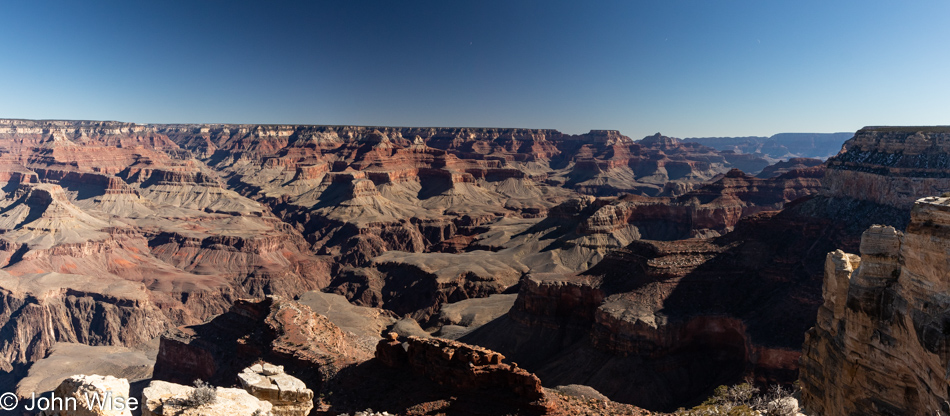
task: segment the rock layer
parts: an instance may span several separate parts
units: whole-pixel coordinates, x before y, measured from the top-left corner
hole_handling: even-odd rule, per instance
[[[30,368],[28,376],[18,383],[16,393],[22,399],[27,398],[33,393],[52,391],[64,380],[75,374],[100,374],[128,380],[130,383],[151,378],[155,357],[150,358],[145,352],[117,346],[89,346],[84,344],[59,342],[52,347],[50,355],[34,363]]]
[[[170,326],[196,323],[225,311],[234,298],[270,294],[288,295],[323,287],[329,282],[328,259],[313,254],[303,236],[271,213],[269,208],[230,189],[222,177],[156,129],[129,123],[0,120],[0,276],[0,322],[7,332],[0,342],[0,385],[12,387],[30,364],[46,355],[54,342],[77,342],[92,345],[141,346]]]
[[[947,411],[949,377],[945,371],[950,364],[946,323],[950,321],[946,276],[948,272],[946,259],[950,257],[950,201],[946,198],[924,198],[916,202],[907,231],[903,234],[892,227],[871,227],[861,238],[860,257],[839,251],[828,254],[823,291],[824,302],[818,313],[817,324],[807,333],[802,361],[801,377],[803,406],[808,411],[825,415],[933,414]]]
[[[70,274],[50,273],[14,276],[0,270],[0,298],[3,302],[0,312],[0,321],[3,325],[5,335],[0,340],[0,367],[9,379],[0,376],[0,381],[16,385],[15,376],[24,377],[29,364],[45,357],[55,342],[76,342],[92,345],[138,346],[161,334],[169,325],[169,320],[148,297],[148,291],[144,285],[116,278]]]
[[[291,369],[292,375],[301,379],[312,389],[316,390],[338,369],[370,358],[373,352],[362,349],[363,342],[355,335],[345,333],[323,316],[313,313],[309,307],[298,302],[277,297],[269,297],[259,301],[238,300],[229,311],[205,324],[178,328],[163,335],[154,371],[154,379],[189,384],[198,379],[221,385],[229,385],[238,381],[236,377],[241,371],[260,359]]]
[[[760,214],[740,221],[733,232],[717,238],[670,241],[637,241],[610,254],[588,271],[581,274],[531,273],[521,282],[518,298],[510,312],[459,339],[501,352],[537,375],[545,385],[586,384],[612,399],[658,410],[672,410],[705,397],[710,389],[722,384],[735,384],[750,376],[760,383],[791,383],[798,378],[799,345],[820,303],[821,267],[811,269],[838,240],[822,222],[812,223],[784,212]]]
[[[879,204],[909,209],[917,199],[932,195],[938,195],[950,189],[950,127],[867,127],[858,131],[844,146],[846,151],[828,160],[828,170],[823,181],[828,195],[872,201]]]
[[[381,340],[377,346],[376,358],[387,366],[399,368],[406,367],[434,382],[461,391],[495,390],[513,393],[526,409],[531,408],[536,412],[544,413],[548,411],[544,393],[539,378],[514,364],[503,364],[505,357],[497,352],[455,341],[434,338],[426,339],[410,336],[403,345],[395,333],[390,333],[388,339]]]
[[[269,416],[272,406],[270,402],[256,398],[243,389],[217,387],[214,394],[215,398],[214,402],[197,406],[188,402],[189,394],[196,388],[162,381],[153,381],[143,390],[142,405],[142,416],[194,416],[217,415],[252,416]]]

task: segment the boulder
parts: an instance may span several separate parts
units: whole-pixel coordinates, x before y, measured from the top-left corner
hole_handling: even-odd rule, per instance
[[[217,397],[214,402],[197,406],[193,406],[188,399],[189,394],[196,388],[157,380],[151,382],[148,387],[144,389],[142,399],[142,416],[194,416],[217,415],[240,416],[271,416],[272,403],[258,399],[243,389],[218,387],[215,391]]]
[[[89,375],[75,375],[64,380],[52,393],[54,397],[63,399],[62,404],[54,404],[55,410],[47,410],[40,414],[44,416],[131,416],[130,407],[138,407],[138,400],[134,398],[129,398],[130,385],[126,379],[121,379],[111,376]]]
[[[272,414],[276,416],[306,416],[313,407],[313,391],[306,386],[302,381],[285,373],[283,367],[265,363],[259,363],[244,369],[238,376],[242,387],[256,398],[270,402],[273,406]]]

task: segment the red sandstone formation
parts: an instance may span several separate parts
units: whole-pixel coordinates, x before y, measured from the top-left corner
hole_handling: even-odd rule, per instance
[[[236,297],[270,293],[290,295],[324,286],[330,280],[327,260],[312,254],[302,235],[273,215],[268,208],[229,189],[219,175],[155,129],[127,123],[101,122],[42,122],[7,120],[0,122],[0,185],[4,197],[0,203],[0,265],[11,278],[4,281],[0,295],[9,307],[0,317],[0,323],[9,328],[17,328],[18,336],[0,339],[4,377],[16,377],[33,361],[44,356],[53,342],[61,341],[103,345],[141,346],[170,326],[195,323],[226,310]]]
[[[593,204],[603,205],[582,224],[580,230],[585,233],[600,233],[613,231],[631,225],[636,227],[640,238],[658,240],[674,240],[695,237],[713,237],[732,230],[741,218],[764,211],[778,211],[787,203],[802,197],[817,194],[820,188],[820,171],[798,171],[767,180],[751,177],[735,169],[728,172],[717,180],[675,198],[651,198],[628,195],[612,200],[607,199]]]
[[[2,296],[12,307],[2,317],[6,326],[24,329],[1,345],[10,370],[19,373],[57,341],[138,346],[167,327],[196,323],[227,310],[233,299],[270,294],[292,296],[306,290],[328,288],[360,304],[382,307],[429,322],[444,303],[511,291],[528,270],[567,273],[587,269],[612,250],[643,237],[712,236],[729,230],[736,218],[757,211],[756,204],[772,210],[813,186],[800,179],[773,186],[727,175],[721,189],[704,190],[698,185],[731,167],[735,157],[659,135],[636,142],[614,131],[596,131],[574,137],[551,130],[495,129],[441,129],[227,125],[138,125],[132,123],[0,120],[0,184],[4,197],[0,209],[0,266],[18,280],[59,272],[65,290],[80,290],[95,306],[88,309],[60,308],[73,300],[5,285]],[[606,196],[624,192],[678,196],[694,188],[709,200],[697,203],[687,196],[654,200]],[[43,332],[33,324],[51,315],[54,322],[76,322],[72,327]],[[119,321],[137,336],[118,339],[113,328],[84,323]],[[86,291],[90,275],[114,283],[113,287]],[[683,218],[676,226],[660,224],[667,214]],[[759,188],[772,196],[752,202]],[[122,311],[123,304],[147,305]],[[779,197],[774,189],[794,190]],[[603,195],[597,200],[580,193]]]
[[[469,335],[473,341],[493,331],[485,345],[514,357],[547,385],[589,383],[609,396],[664,409],[699,397],[709,387],[751,374],[761,380],[786,381],[794,378],[800,336],[818,308],[821,254],[836,247],[853,248],[866,222],[899,217],[901,208],[881,208],[924,188],[939,186],[942,150],[938,131],[898,132],[880,128],[862,130],[824,174],[825,192],[816,198],[823,169],[803,160],[772,168],[775,177],[756,179],[729,168],[755,165],[758,160],[656,135],[637,142],[610,130],[572,136],[550,130],[221,125],[141,125],[107,122],[40,122],[9,120],[0,122],[0,266],[11,277],[0,279],[5,309],[0,318],[17,336],[0,341],[5,371],[21,371],[57,341],[140,346],[165,328],[197,323],[227,310],[234,299],[275,293],[288,298],[313,288],[336,292],[359,304],[381,307],[432,325],[442,304],[521,290],[512,313]],[[351,363],[337,353],[315,353],[300,346],[314,344],[322,351],[349,351],[356,343],[295,305],[276,311],[241,302],[230,313],[167,340],[165,348],[195,363],[206,379],[228,365],[221,357],[246,360],[257,354],[328,369],[328,361]],[[326,388],[335,392],[380,368],[355,360]],[[239,355],[222,355],[200,331],[233,338]],[[410,413],[417,403],[436,403],[458,386],[444,386],[436,395],[408,400],[396,407]],[[324,405],[344,411],[361,410],[355,397],[329,399]],[[259,334],[227,332],[250,322]],[[847,185],[852,179],[868,200],[859,200]],[[125,325],[132,335],[119,335],[115,325]]]
[[[347,264],[362,265],[387,249],[415,252],[464,248],[481,225],[501,217],[538,217],[577,191],[605,195],[629,192],[656,194],[669,187],[667,182],[696,184],[726,170],[730,163],[711,149],[694,144],[683,145],[670,138],[644,140],[638,143],[614,131],[595,131],[583,136],[568,136],[552,130],[491,129],[434,129],[290,126],[162,126],[158,129],[186,148],[214,148],[219,157],[203,159],[238,183],[241,191],[272,204],[278,214],[301,229],[318,252],[334,255]]]
[[[441,304],[508,291],[529,269],[538,272],[572,272],[586,269],[601,259],[611,250],[621,248],[638,239],[673,240],[694,237],[716,237],[731,230],[741,218],[760,212],[779,210],[785,203],[819,192],[820,183],[814,173],[797,172],[766,180],[750,177],[734,169],[712,183],[676,198],[647,197],[630,195],[598,198],[586,196],[570,199],[550,209],[546,218],[540,221],[500,221],[481,228],[483,237],[472,241],[474,247],[491,250],[491,253],[474,251],[462,254],[388,252],[378,256],[365,268],[344,268],[330,284],[328,289],[346,296],[357,304],[387,308],[399,314],[409,314],[421,322],[428,322]]]

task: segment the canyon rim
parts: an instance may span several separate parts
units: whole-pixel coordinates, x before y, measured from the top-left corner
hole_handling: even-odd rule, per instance
[[[757,155],[723,151],[657,134],[637,141],[610,130],[571,136],[554,130],[280,125],[168,125],[89,121],[43,121],[0,119],[0,228],[0,294],[3,298],[0,383],[24,399],[34,392],[70,393],[113,388],[67,381],[83,373],[125,380],[124,397],[136,397],[152,415],[181,411],[197,380],[216,386],[222,401],[207,413],[339,414],[375,409],[393,414],[643,414],[671,412],[701,404],[721,385],[801,386],[801,409],[810,414],[909,414],[939,407],[947,398],[941,361],[940,264],[950,258],[939,243],[945,205],[939,190],[950,187],[946,128],[868,127],[855,132],[828,161],[798,157],[772,164]],[[904,384],[878,385],[874,381],[897,373]]]

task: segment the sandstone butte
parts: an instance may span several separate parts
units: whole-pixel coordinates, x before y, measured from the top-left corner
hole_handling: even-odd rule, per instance
[[[801,371],[802,401],[808,411],[824,415],[873,414],[936,414],[948,411],[950,377],[946,370],[950,365],[946,324],[950,323],[947,280],[950,245],[950,198],[931,197],[918,200],[913,207],[910,224],[903,233],[891,227],[873,226],[862,235],[859,255],[837,251],[829,253],[826,260],[822,304],[815,327],[808,332],[804,346]]]
[[[197,378],[234,386],[241,370],[261,358],[283,366],[315,392],[337,393],[316,407],[344,411],[395,406],[410,414],[473,405],[499,385],[463,378],[460,385],[443,375],[455,373],[418,364],[400,369],[382,364],[377,347],[382,334],[394,331],[410,358],[434,344],[453,350],[485,348],[512,361],[503,364],[539,379],[545,400],[531,402],[502,394],[497,402],[508,409],[565,414],[575,400],[552,388],[561,385],[588,385],[614,400],[666,411],[701,400],[714,387],[751,377],[760,383],[790,383],[797,378],[804,337],[821,305],[824,255],[837,248],[857,252],[862,231],[876,223],[907,229],[912,200],[947,189],[947,132],[939,128],[864,128],[824,165],[800,158],[769,167],[754,155],[723,152],[657,134],[637,141],[610,130],[570,136],[553,130],[250,125],[142,125],[115,122],[0,120],[0,292],[6,306],[0,314],[7,335],[0,339],[0,383],[13,387],[39,361],[92,352],[53,347],[58,342],[158,351],[153,378],[187,384]],[[373,397],[340,394],[372,383],[398,385]],[[47,383],[39,365],[27,385]],[[628,412],[636,409],[609,400],[601,403]],[[484,374],[508,374],[495,362]],[[433,334],[460,339],[437,341],[428,340]],[[410,395],[407,385],[430,393]]]

